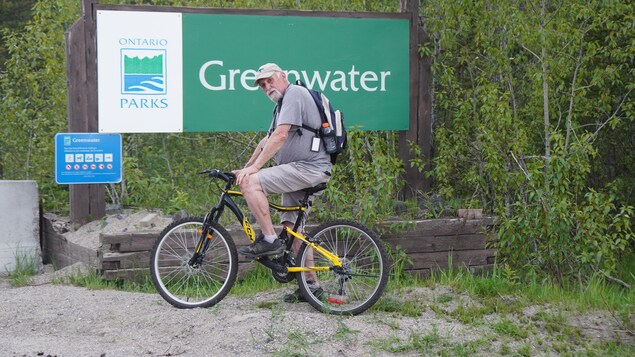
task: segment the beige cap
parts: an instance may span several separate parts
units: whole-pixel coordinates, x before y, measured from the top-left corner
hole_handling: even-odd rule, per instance
[[[257,84],[260,79],[268,78],[272,76],[274,73],[279,72],[283,72],[282,70],[277,64],[273,63],[267,63],[263,65],[257,70],[257,76],[254,82],[254,85]]]

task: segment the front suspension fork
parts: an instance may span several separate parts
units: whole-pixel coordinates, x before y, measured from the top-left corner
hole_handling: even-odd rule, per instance
[[[212,231],[213,222],[217,221],[222,211],[215,207],[207,214],[204,220],[202,228],[198,230],[199,236],[199,241],[197,245],[194,253],[188,263],[188,265],[196,268],[200,265],[210,244],[211,238],[213,238]]]

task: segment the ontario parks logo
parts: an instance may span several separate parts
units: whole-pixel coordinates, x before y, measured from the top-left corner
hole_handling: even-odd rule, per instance
[[[167,72],[166,60],[167,54],[167,50],[163,49],[121,49],[121,94],[146,95],[163,95],[167,94],[166,76]]]

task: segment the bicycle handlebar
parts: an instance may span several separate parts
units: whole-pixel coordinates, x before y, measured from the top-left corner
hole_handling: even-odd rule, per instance
[[[198,174],[207,174],[210,179],[217,178],[219,178],[229,184],[233,184],[236,178],[234,174],[231,172],[224,172],[217,169],[208,169],[198,172]]]

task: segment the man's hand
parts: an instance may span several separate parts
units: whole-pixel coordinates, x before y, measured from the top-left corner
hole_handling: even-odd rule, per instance
[[[236,175],[236,184],[240,186],[241,184],[245,183],[245,184],[249,182],[249,180],[250,176],[258,172],[260,170],[253,166],[248,166],[248,167],[238,170],[231,171]]]

